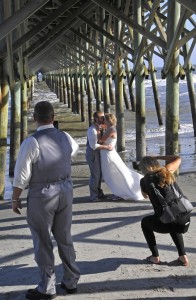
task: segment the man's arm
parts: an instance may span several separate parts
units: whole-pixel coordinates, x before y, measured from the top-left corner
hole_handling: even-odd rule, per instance
[[[87,132],[87,136],[90,148],[94,150],[95,150],[101,145],[98,142],[98,132],[95,126],[91,126],[91,128],[90,126]]]
[[[113,150],[114,147],[110,144],[108,145],[100,145],[95,149],[102,150]]]
[[[38,147],[37,141],[32,137],[28,137],[30,138],[25,139],[21,145],[16,163],[16,164],[14,172],[13,191],[12,200],[12,208],[15,213],[20,214],[22,213],[18,210],[23,208],[22,207],[21,202],[19,198],[22,192],[28,184],[31,177],[32,163],[32,162],[36,162],[37,157],[39,152]]]
[[[66,132],[64,132],[68,138],[69,141],[71,145],[72,149],[71,157],[74,157],[78,154],[79,150],[79,146],[73,138]]]

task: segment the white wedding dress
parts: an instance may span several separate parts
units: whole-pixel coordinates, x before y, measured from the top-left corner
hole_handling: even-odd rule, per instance
[[[114,195],[127,200],[143,200],[144,198],[141,193],[140,180],[143,176],[133,170],[129,169],[126,165],[122,160],[118,153],[116,152],[115,147],[117,139],[109,137],[104,143],[105,145],[112,144],[114,147],[114,149],[110,151],[108,150],[100,150],[101,156],[101,161],[102,175],[103,179]]]

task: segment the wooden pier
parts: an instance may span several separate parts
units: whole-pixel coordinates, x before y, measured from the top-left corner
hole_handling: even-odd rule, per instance
[[[142,156],[146,154],[146,140],[145,136],[146,126],[145,79],[151,78],[155,105],[159,125],[165,124],[166,128],[165,141],[165,154],[178,154],[179,106],[179,79],[186,80],[188,89],[194,134],[196,137],[196,98],[192,75],[194,67],[191,57],[195,48],[196,36],[196,0],[190,0],[66,0],[39,0],[35,1],[21,0],[0,0],[0,199],[3,199],[6,162],[7,138],[10,133],[10,158],[9,173],[13,177],[14,168],[20,144],[28,134],[28,124],[27,115],[34,88],[34,82],[38,80],[38,74],[42,73],[43,77],[51,91],[55,92],[61,104],[80,116],[80,122],[91,122],[93,111],[93,100],[96,99],[96,110],[100,109],[102,101],[104,105],[104,112],[114,110],[117,117],[118,151],[125,150],[125,130],[124,110],[132,110],[136,115],[135,121],[136,135],[136,160],[140,160]],[[162,59],[162,78],[166,78],[166,117],[163,121],[156,81],[156,58]],[[8,107],[10,101],[11,107],[10,132],[8,128]],[[88,99],[87,106],[87,116],[84,98],[87,94]],[[124,84],[128,83],[128,93]]]

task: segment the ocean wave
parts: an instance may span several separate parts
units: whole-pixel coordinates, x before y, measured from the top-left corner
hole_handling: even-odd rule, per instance
[[[188,92],[183,92],[179,94],[181,95],[179,96],[188,96]],[[188,101],[189,101],[189,99],[185,99]]]
[[[193,82],[196,83],[196,74],[192,74],[193,78]]]
[[[158,88],[165,87],[166,89],[166,79],[156,79],[157,88],[160,89]],[[179,79],[179,87],[182,87],[180,86],[184,87],[184,85],[187,86],[187,81],[185,76],[185,79]],[[146,88],[150,88],[152,87],[152,83],[151,79],[146,79],[145,82],[145,86]],[[193,82],[196,83],[196,74],[192,74]]]
[[[146,129],[146,139],[159,137],[165,136],[165,126],[162,126],[158,127],[150,128]],[[184,134],[193,132],[193,125],[191,124],[181,124],[179,129],[178,134]],[[126,129],[125,132],[125,140],[128,141],[135,141],[136,139],[136,130],[134,129]],[[84,137],[75,138],[76,142],[81,145],[86,145],[87,140],[86,136]]]

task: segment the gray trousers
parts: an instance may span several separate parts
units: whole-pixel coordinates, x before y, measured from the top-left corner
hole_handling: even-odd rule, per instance
[[[93,200],[95,199],[103,196],[103,192],[101,188],[101,176],[102,178],[101,170],[100,151],[98,150],[93,150],[89,147],[91,146],[87,146],[86,151],[86,159],[89,166],[90,172],[89,186],[90,192],[90,199]]]
[[[67,288],[75,288],[80,277],[80,272],[75,261],[75,253],[71,234],[72,214],[73,188],[71,179],[67,179],[66,181],[59,183],[54,183],[43,187],[43,185],[36,185],[30,186],[27,202],[27,221],[32,235],[34,247],[35,257],[40,272],[41,280],[37,287],[39,292],[46,294],[52,294],[56,293],[56,278],[54,270],[54,263],[53,244],[51,238],[51,233],[52,233],[57,243],[59,255],[62,261],[63,269],[63,276],[62,281]]]

